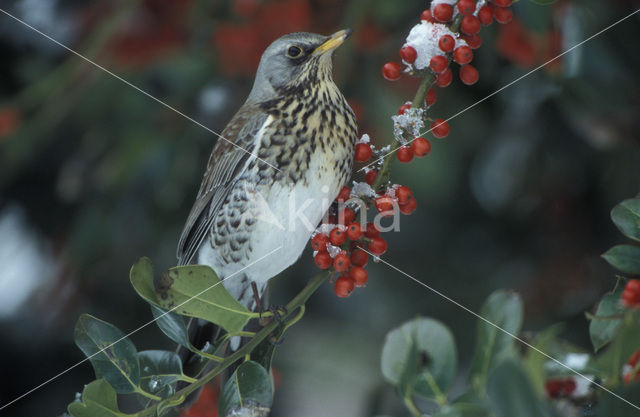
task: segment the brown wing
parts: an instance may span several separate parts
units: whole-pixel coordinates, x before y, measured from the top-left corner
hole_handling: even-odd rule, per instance
[[[191,263],[211,227],[215,215],[224,201],[233,185],[242,172],[248,160],[255,157],[256,145],[255,141],[256,135],[267,121],[268,115],[255,106],[243,105],[235,115],[221,134],[226,140],[220,138],[214,146],[196,199],[180,237],[177,250],[178,264],[183,265]]]

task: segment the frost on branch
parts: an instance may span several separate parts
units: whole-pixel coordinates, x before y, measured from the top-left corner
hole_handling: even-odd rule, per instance
[[[368,197],[377,197],[376,193],[370,185],[365,182],[361,182],[353,181],[353,186],[351,190],[351,195],[359,198]]]
[[[424,126],[424,110],[420,108],[410,108],[400,115],[394,115],[392,118],[394,125],[394,136],[396,140],[402,144],[406,143],[405,133],[411,136],[412,138],[420,136],[421,133]]]

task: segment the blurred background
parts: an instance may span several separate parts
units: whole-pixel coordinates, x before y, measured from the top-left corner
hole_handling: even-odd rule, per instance
[[[137,297],[128,280],[129,267],[141,256],[149,256],[160,270],[174,265],[177,239],[195,197],[215,136],[5,15],[0,13],[0,334],[1,404],[6,403],[85,358],[73,343],[73,326],[80,312],[90,313],[128,332],[152,319],[147,304]],[[449,138],[434,141],[430,156],[409,164],[393,164],[392,181],[411,187],[419,203],[417,212],[402,219],[401,232],[389,235],[389,250],[384,259],[476,311],[486,296],[497,287],[520,291],[526,302],[525,328],[535,331],[563,321],[565,337],[588,350],[587,323],[583,314],[615,281],[615,272],[598,256],[622,238],[608,218],[612,206],[640,192],[640,58],[634,45],[640,37],[639,14],[453,119]],[[392,140],[390,116],[415,93],[418,80],[384,81],[379,70],[384,62],[399,59],[396,51],[429,2],[414,0],[0,0],[0,7],[218,132],[247,97],[262,50],[279,35],[300,30],[329,34],[349,26],[355,34],[336,54],[335,79],[358,115],[361,133],[369,133],[379,147]],[[383,265],[369,265],[370,284],[347,299],[338,299],[327,284],[311,300],[304,320],[289,330],[274,359],[280,377],[272,416],[371,416],[381,412],[401,417],[405,412],[378,368],[385,333],[416,315],[430,315],[450,326],[458,343],[462,376],[473,345],[475,320],[467,313]],[[483,45],[474,55],[481,81],[467,88],[455,77],[452,86],[440,90],[430,117],[449,117],[638,8],[638,1],[560,0],[547,7],[523,0],[515,5],[515,21],[482,29]],[[57,416],[94,375],[87,361],[0,412],[2,416]],[[308,250],[298,263],[272,284],[272,302],[285,304],[316,271]],[[152,324],[131,337],[139,350],[173,347]]]

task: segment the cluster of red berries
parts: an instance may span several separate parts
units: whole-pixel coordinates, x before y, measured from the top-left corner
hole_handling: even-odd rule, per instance
[[[626,384],[636,381],[640,380],[640,367],[637,365],[640,360],[640,349],[638,349],[629,359],[625,365],[622,372],[623,382]]]
[[[429,67],[436,76],[436,86],[445,87],[451,84],[453,77],[449,64],[451,60],[461,65],[459,76],[462,82],[467,85],[475,84],[479,78],[479,74],[476,68],[470,64],[473,58],[473,49],[479,48],[483,42],[479,34],[481,27],[490,25],[494,19],[499,23],[506,24],[512,20],[513,14],[510,8],[513,0],[492,0],[476,10],[476,0],[459,0],[456,5],[458,11],[462,18],[460,22],[460,29],[461,33],[458,38],[464,40],[466,44],[455,47],[456,41],[451,35],[443,35],[438,42],[438,46],[443,53],[430,58]],[[432,23],[450,23],[454,17],[454,5],[446,3],[433,1],[430,9],[423,11],[420,19]],[[387,62],[382,68],[383,77],[391,81],[399,79],[402,73],[402,67],[400,63],[394,62]],[[400,50],[400,56],[407,64],[413,64],[418,56],[417,51],[411,45],[405,45]]]
[[[409,215],[415,211],[417,207],[417,202],[413,195],[411,190],[408,187],[396,184],[388,188],[386,193],[377,197],[374,202],[376,208],[382,217],[389,217],[394,215],[397,207],[402,214]]]
[[[570,377],[571,378],[565,378],[553,379],[546,381],[545,386],[545,390],[548,396],[553,399],[564,398],[570,396],[574,392],[576,388],[576,384],[575,379]]]
[[[640,308],[640,280],[636,279],[632,279],[627,282],[621,296],[621,301],[624,306],[628,308]]]
[[[387,249],[387,243],[380,235],[380,231],[374,223],[369,223],[363,228],[359,222],[355,221],[356,213],[351,209],[346,207],[341,209],[337,216],[330,216],[329,222],[336,225],[327,233],[316,233],[311,240],[311,246],[315,252],[314,261],[317,267],[324,270],[331,268],[341,276],[334,282],[334,292],[339,297],[348,297],[356,287],[364,287],[368,280],[368,274],[364,268],[368,261],[370,253],[376,256],[384,254]],[[338,202],[343,202],[349,199],[350,191],[349,187],[343,187],[338,196]]]

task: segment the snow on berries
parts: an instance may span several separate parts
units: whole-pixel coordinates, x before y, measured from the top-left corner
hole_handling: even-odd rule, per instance
[[[402,114],[392,116],[394,127],[394,136],[397,141],[402,144],[406,143],[405,133],[415,137],[419,136],[424,126],[424,110],[420,108],[409,108]]]
[[[640,380],[640,369],[638,363],[640,360],[640,349],[638,349],[627,361],[622,370],[622,378],[624,384],[629,384],[632,382]]]
[[[419,71],[427,69],[432,58],[437,55],[441,55],[443,51],[440,47],[440,39],[446,36],[450,37],[454,42],[454,47],[466,44],[464,40],[458,38],[456,33],[452,32],[445,24],[437,23],[432,23],[424,20],[412,28],[403,46],[411,46],[416,52],[416,59],[412,63],[404,61],[408,65],[410,70],[417,70]]]

